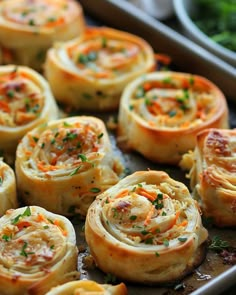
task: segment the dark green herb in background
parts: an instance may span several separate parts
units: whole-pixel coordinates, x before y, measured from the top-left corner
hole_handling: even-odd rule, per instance
[[[236,0],[195,0],[196,10],[193,20],[198,27],[202,31],[212,39],[212,40],[229,49],[236,52]]]

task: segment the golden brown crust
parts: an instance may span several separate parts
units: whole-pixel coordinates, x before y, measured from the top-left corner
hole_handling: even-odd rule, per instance
[[[190,172],[191,184],[195,196],[199,201],[205,216],[213,218],[213,222],[219,227],[236,226],[236,189],[235,185],[236,181],[235,175],[236,171],[236,129],[230,130],[209,129],[201,132],[197,135],[197,142],[193,157],[193,166]]]
[[[42,70],[42,67],[47,49],[51,47],[55,41],[66,41],[79,36],[84,29],[85,23],[82,9],[79,3],[73,0],[34,0],[30,1],[24,0],[14,0],[12,1],[3,1],[0,5],[0,51],[2,51],[2,60],[4,64],[14,63],[29,66],[37,70]]]
[[[98,193],[102,192],[119,181],[118,174],[122,171],[117,171],[119,161],[114,157],[110,141],[104,123],[98,118],[86,116],[78,116],[52,121],[46,125],[39,127],[26,134],[17,148],[16,163],[16,167],[17,185],[19,193],[25,203],[29,205],[36,204],[45,208],[50,211],[64,215],[80,214],[85,216],[88,208]]]
[[[28,294],[43,295],[54,286],[78,278],[77,267],[77,254],[76,241],[74,229],[69,220],[64,217],[51,213],[42,208],[35,206],[19,208],[15,210],[8,210],[4,216],[0,218],[0,245],[1,249],[0,256],[0,293],[3,295],[9,294],[13,295],[22,294]]]
[[[0,157],[0,216],[4,215],[6,211],[7,210],[13,208],[11,209],[17,208],[18,202],[17,203],[16,187],[16,183],[15,176],[14,172],[11,167],[4,163],[2,159]]]
[[[63,295],[67,294],[76,295],[76,294],[83,295],[89,294],[90,295],[126,295],[128,294],[127,289],[124,283],[120,283],[120,284],[114,286],[109,284],[100,284],[90,280],[82,280],[78,281],[70,282],[60,286],[54,288],[45,295]]]
[[[203,129],[211,127],[222,128],[228,128],[228,112],[225,98],[221,91],[213,84],[205,78],[184,73],[170,72],[157,72],[148,74],[135,80],[127,86],[122,95],[119,112],[118,129],[118,141],[120,145],[138,151],[147,158],[155,162],[176,164],[181,160],[181,155],[189,150],[194,148],[196,140],[196,134]]]
[[[6,66],[0,66],[0,93],[1,97],[0,108],[0,140],[2,153],[4,158],[7,163],[13,164],[14,161],[16,148],[21,138],[30,130],[38,126],[58,117],[58,108],[47,82],[42,76],[35,71],[27,67],[11,65]]]
[[[171,282],[183,277],[201,262],[204,256],[203,245],[207,238],[207,232],[201,223],[201,218],[197,207],[186,186],[170,178],[166,173],[158,171],[139,171],[127,177],[111,188],[97,197],[88,210],[85,227],[85,236],[91,252],[99,268],[105,272],[110,273],[124,280],[148,284],[157,284]]]
[[[81,37],[75,40],[57,45],[48,51],[45,67],[45,74],[51,86],[53,92],[58,101],[72,108],[84,110],[103,111],[117,109],[119,104],[120,96],[126,84],[135,78],[154,69],[155,65],[155,60],[153,51],[149,44],[137,36],[121,31],[105,27],[92,27],[87,29]]]

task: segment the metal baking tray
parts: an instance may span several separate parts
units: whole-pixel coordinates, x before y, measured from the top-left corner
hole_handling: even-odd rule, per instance
[[[151,44],[155,51],[170,55],[176,68],[180,71],[189,72],[201,75],[206,77],[215,83],[224,93],[227,97],[230,111],[230,120],[231,128],[236,128],[236,72],[235,68],[216,57],[170,28],[143,12],[139,9],[126,1],[122,0],[79,0],[83,7],[88,25],[104,25],[130,32],[140,36],[147,40]],[[183,295],[190,294],[196,295],[221,294],[235,294],[236,282],[236,267],[225,263],[225,259],[217,253],[209,250],[205,260],[193,273],[182,280],[180,283],[162,287],[160,286],[153,287],[126,283],[129,295],[164,295],[179,294]],[[125,161],[125,166],[131,173],[138,170],[143,170],[152,169],[165,171],[173,178],[189,185],[184,172],[173,166],[159,165],[151,162],[145,159],[137,153],[130,152],[123,152],[117,147],[115,134],[111,132],[110,136],[115,152]],[[77,243],[80,250],[78,265],[81,273],[81,279],[92,279],[103,284],[107,276],[97,268],[87,268],[83,261],[89,254],[85,241],[83,228],[84,222],[73,220],[77,236]],[[236,249],[236,239],[235,230],[231,229],[218,229],[208,225],[207,227],[211,238],[217,235],[224,240],[228,241],[232,248]],[[118,113],[106,114],[90,114],[102,118],[106,123],[111,114],[115,116]]]

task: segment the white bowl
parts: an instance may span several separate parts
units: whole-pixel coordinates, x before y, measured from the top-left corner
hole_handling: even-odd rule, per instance
[[[219,57],[233,66],[236,67],[236,53],[220,45],[212,40],[195,25],[190,16],[193,15],[195,9],[194,4],[195,1],[191,0],[173,0],[174,8],[176,15],[180,22],[187,36],[200,45],[206,49]]]

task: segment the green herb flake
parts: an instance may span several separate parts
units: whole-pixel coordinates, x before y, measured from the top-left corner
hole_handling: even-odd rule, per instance
[[[97,137],[98,139],[102,138],[104,134],[102,133],[100,133]]]
[[[132,215],[128,218],[133,221],[137,219],[137,216],[136,215]]]
[[[45,229],[48,229],[49,227],[50,226],[46,225],[42,227]]]
[[[103,49],[104,48],[107,46],[107,38],[103,37],[102,37],[101,41]]]
[[[177,113],[176,110],[173,110],[168,113],[169,117],[173,117],[176,116]]]
[[[95,188],[91,188],[90,191],[90,192],[94,193],[98,193],[101,192],[101,189],[94,187]]]
[[[155,252],[155,256],[158,257],[161,255],[157,252]]]
[[[64,127],[71,127],[71,124],[70,124],[66,121],[63,122]],[[56,138],[56,135],[55,136]]]
[[[181,237],[180,237],[177,239],[181,242],[186,242],[187,240],[187,238]]]
[[[6,242],[10,241],[11,237],[11,236],[4,234],[2,237],[2,239],[6,241]]]
[[[104,279],[104,283],[107,284],[112,283],[110,284],[114,284],[118,281],[117,280],[116,276],[110,273],[107,273]]]
[[[170,246],[169,245],[169,240],[168,239],[164,239],[163,241],[163,245],[166,247]]]
[[[78,63],[85,64],[87,64],[89,60],[87,55],[83,54],[79,54],[78,59]]]
[[[147,238],[144,242],[146,244],[153,244],[153,237],[149,237],[151,238]]]
[[[88,161],[87,157],[83,154],[78,154],[78,158],[80,158],[82,162],[84,162]]]
[[[12,90],[8,90],[6,94],[9,98],[13,98],[14,96],[14,91]]]
[[[84,99],[88,100],[93,98],[93,96],[91,94],[87,93],[83,93],[82,95]]]
[[[75,168],[70,174],[70,176],[72,176],[78,173],[78,172],[81,167],[82,166],[79,166]]]
[[[24,244],[22,247],[20,254],[21,256],[28,257],[28,253],[25,251],[28,245],[27,241],[26,243],[25,241]]]
[[[31,18],[28,22],[28,23],[30,26],[34,26],[35,25],[35,21],[32,19]]]
[[[212,239],[210,246],[209,244],[209,249],[213,250],[217,252],[219,252],[223,250],[224,249],[229,247],[229,243],[228,242],[223,240],[218,236],[214,236]]]

